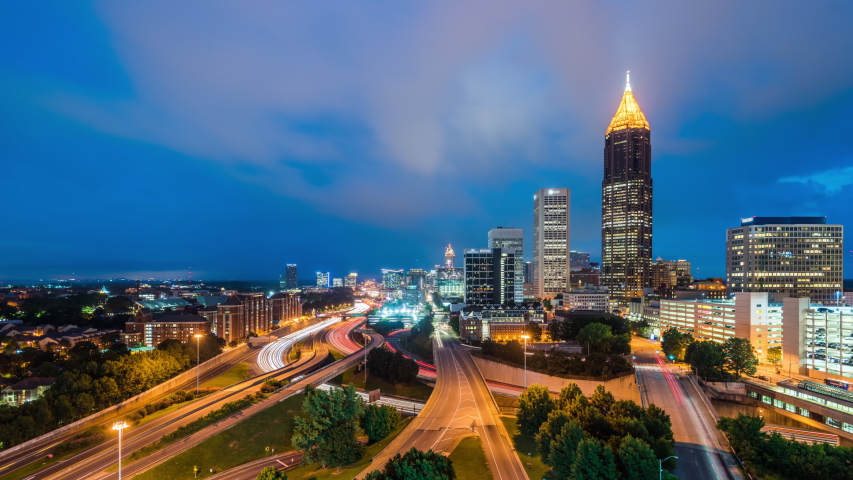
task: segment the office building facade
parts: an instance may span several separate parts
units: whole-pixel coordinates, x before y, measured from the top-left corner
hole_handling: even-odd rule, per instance
[[[439,294],[443,300],[456,299],[463,299],[465,290],[465,268],[443,267],[436,268],[436,287]]]
[[[535,275],[533,280],[534,290],[534,295],[539,298],[553,298],[557,295],[570,289],[571,280],[570,253],[570,190],[566,188],[540,189],[534,196],[534,230],[533,234],[534,266]]]
[[[619,107],[605,133],[604,164],[604,179],[602,183],[602,243],[601,284],[608,287],[612,298],[625,303],[629,298],[642,297],[643,289],[651,285],[650,272],[652,253],[652,191],[650,127],[635,98],[628,82]]]
[[[827,305],[841,305],[843,301],[843,226],[827,224],[825,217],[752,217],[741,220],[741,226],[727,230],[726,260],[727,285],[730,292],[781,292],[796,298],[810,298],[812,303]]]
[[[493,248],[510,249],[515,250],[515,259],[516,263],[515,268],[515,286],[522,286],[524,284],[523,229],[519,228],[510,228],[498,227],[488,232],[488,248]],[[516,288],[514,302],[521,304],[524,300],[523,288]]]
[[[464,307],[460,312],[460,338],[469,341],[482,341],[486,339],[501,342],[513,340],[521,340],[521,335],[525,333],[525,327],[531,322],[542,324],[545,320],[545,313],[543,307],[538,302],[528,304],[494,305],[473,305]]]
[[[466,305],[499,305],[514,302],[516,285],[515,284],[515,250],[498,248],[494,249],[464,249],[465,275],[465,292],[464,299]]]
[[[347,287],[352,288],[356,288],[357,286],[357,280],[358,276],[357,273],[350,273],[345,277],[344,282],[344,286]]]
[[[287,264],[286,266],[285,285],[285,289],[295,289],[299,287],[298,282],[298,269],[296,264]]]
[[[331,288],[331,281],[330,272],[316,272],[316,287],[321,288]]]
[[[651,287],[661,294],[667,291],[680,287],[685,288],[693,284],[692,266],[691,262],[684,260],[665,260],[659,258],[651,265]]]
[[[382,288],[388,290],[395,290],[401,288],[403,281],[403,270],[382,269]]]
[[[586,252],[570,251],[570,266],[574,269],[590,269],[590,254]]]

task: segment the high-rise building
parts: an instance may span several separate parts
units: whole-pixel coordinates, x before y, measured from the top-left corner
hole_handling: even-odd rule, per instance
[[[651,287],[661,294],[665,294],[669,290],[679,287],[690,287],[693,283],[692,266],[691,262],[684,260],[664,260],[660,257],[651,265]]]
[[[465,286],[465,272],[464,268],[446,267],[438,267],[436,270],[436,286],[440,297],[444,300],[460,298],[464,298]]]
[[[534,270],[534,266],[533,262],[524,262],[523,272],[524,278],[523,283],[528,284],[532,283],[535,275]]]
[[[382,269],[382,289],[393,290],[401,288],[403,280],[403,270],[398,270]]]
[[[570,251],[570,266],[575,269],[579,269],[583,268],[590,269],[590,254],[585,252]]]
[[[515,250],[498,248],[492,249],[464,249],[465,275],[465,304],[470,305],[499,305],[514,301],[516,288],[515,281]]]
[[[298,272],[296,264],[287,264],[286,266],[285,285],[285,289],[294,289],[298,288],[298,278],[297,276]]]
[[[344,285],[343,280],[342,278],[333,278],[332,281],[332,287],[336,288],[345,286]]]
[[[741,220],[741,226],[727,230],[727,250],[726,273],[729,292],[782,292],[796,298],[811,298],[811,302],[826,305],[840,305],[843,301],[843,226],[826,224],[826,217],[752,217]]]
[[[452,248],[451,244],[448,244],[445,249],[445,256],[444,254],[445,262],[445,267],[450,268],[454,268],[455,264],[455,253]]]
[[[570,240],[570,190],[566,188],[552,188],[550,189],[540,189],[534,196],[534,264],[535,276],[533,280],[535,296],[541,298],[551,298],[570,289],[570,252],[569,248]]]
[[[602,239],[601,284],[610,288],[611,298],[625,303],[628,299],[642,296],[643,288],[651,286],[650,269],[652,254],[652,188],[650,127],[634,96],[628,80],[620,105],[605,133],[604,164],[604,178],[602,184]]]
[[[523,235],[523,229],[519,228],[510,228],[498,227],[488,232],[488,248],[493,248],[510,249],[515,250],[515,285],[520,287],[515,289],[515,293],[514,302],[521,304],[524,300],[523,286],[524,280]]]
[[[330,272],[316,272],[316,287],[323,288],[329,288],[331,285],[331,281]]]
[[[357,277],[358,277],[357,273],[350,273],[345,277],[344,284],[345,287],[356,288],[357,284]]]
[[[405,282],[406,286],[410,287],[414,287],[417,289],[423,289],[426,281],[427,272],[422,269],[418,268],[413,268],[408,271],[406,275]]]

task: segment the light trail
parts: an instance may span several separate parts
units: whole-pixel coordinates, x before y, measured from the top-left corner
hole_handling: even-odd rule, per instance
[[[334,317],[332,318],[290,334],[264,346],[258,354],[257,361],[258,367],[265,373],[280,369],[286,367],[283,359],[284,355],[291,346],[300,340],[314,333],[341,321],[342,317]]]

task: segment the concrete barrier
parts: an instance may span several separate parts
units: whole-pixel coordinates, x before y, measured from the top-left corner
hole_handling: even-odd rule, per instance
[[[551,392],[559,392],[562,388],[570,383],[576,383],[586,396],[590,396],[598,385],[603,385],[605,389],[611,392],[616,400],[631,400],[640,404],[640,396],[634,375],[628,375],[606,381],[582,380],[570,379],[546,375],[528,370],[527,375],[527,385],[537,384],[546,386]],[[473,355],[471,356],[485,379],[522,386],[524,382],[524,369],[497,362]]]
[[[245,345],[240,347],[230,350],[202,363],[197,367],[188,370],[150,389],[113,406],[102,410],[69,424],[5,450],[0,453],[0,461],[11,454],[25,448],[51,439],[73,430],[86,427],[109,415],[124,412],[129,413],[140,407],[157,400],[171,389],[196,378],[197,372],[201,375],[241,354],[245,353],[250,348]]]

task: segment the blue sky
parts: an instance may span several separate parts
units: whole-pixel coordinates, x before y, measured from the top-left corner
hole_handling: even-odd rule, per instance
[[[600,191],[604,131],[622,96],[625,70],[632,70],[632,88],[652,127],[654,196],[654,257],[691,259],[699,277],[724,276],[724,231],[748,216],[821,215],[833,223],[853,226],[853,153],[850,148],[853,102],[853,6],[846,2],[534,2],[497,2],[373,2],[358,5],[323,2],[253,2],[250,9],[236,2],[7,2],[0,6],[0,167],[5,216],[0,235],[0,279],[180,275],[191,267],[197,278],[271,279],[284,272],[285,263],[298,263],[303,279],[317,270],[375,276],[381,268],[428,267],[440,262],[445,243],[460,250],[485,246],[488,228],[503,226],[532,229],[532,194],[541,187],[572,188],[572,248],[600,256]]]

